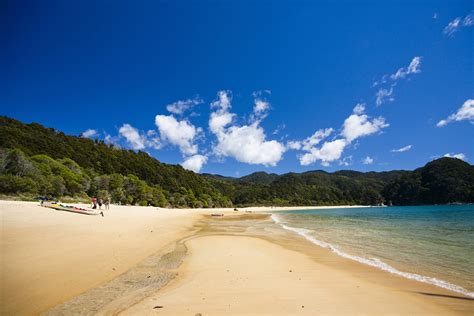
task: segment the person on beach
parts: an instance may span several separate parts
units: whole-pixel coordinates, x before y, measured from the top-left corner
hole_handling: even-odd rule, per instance
[[[98,203],[100,211],[103,203],[103,200],[101,199],[99,199]]]
[[[92,209],[96,209],[97,207],[97,198],[93,197],[91,201],[91,203]]]
[[[104,202],[105,209],[108,210],[109,210],[110,204],[110,199],[108,198],[106,198]]]

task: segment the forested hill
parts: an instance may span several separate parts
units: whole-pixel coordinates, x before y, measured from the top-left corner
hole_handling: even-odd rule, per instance
[[[361,172],[346,170],[330,173],[320,170],[301,173],[289,173],[281,175],[258,172],[239,178],[234,178],[207,174],[201,175],[185,170],[181,166],[161,163],[146,153],[116,148],[103,142],[64,134],[36,123],[26,124],[7,117],[0,117],[0,193],[12,195],[45,195],[54,197],[71,196],[82,197],[97,196],[111,199],[116,203],[185,207],[216,207],[238,205],[319,205],[392,203],[396,205],[405,205],[447,203],[474,203],[474,167],[466,162],[452,158],[441,158],[413,171]]]

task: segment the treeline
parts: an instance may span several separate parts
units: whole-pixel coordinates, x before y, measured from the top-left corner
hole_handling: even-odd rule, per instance
[[[293,173],[278,175],[260,172],[238,179],[228,178],[212,175],[204,175],[213,179],[215,186],[235,203],[243,205],[341,205],[345,204],[376,205],[383,203],[397,205],[447,204],[448,203],[474,203],[474,166],[458,159],[445,157],[435,160],[416,170],[410,171],[370,172],[365,173],[354,171],[340,171],[332,173],[327,173],[323,171],[312,171],[299,174]]]
[[[0,192],[6,194],[15,194],[28,193],[34,195],[58,198],[66,196],[87,199],[94,196],[104,200],[109,199],[114,203],[140,205],[146,206],[150,205],[164,207],[172,206],[179,207],[226,207],[231,206],[230,201],[215,190],[211,194],[199,193],[197,196],[191,188],[180,187],[176,192],[165,191],[159,184],[150,184],[133,174],[123,175],[118,173],[108,174],[99,174],[91,169],[84,169],[73,160],[69,158],[54,159],[44,154],[28,157],[20,149],[0,149]]]
[[[94,196],[111,199],[113,203],[183,207],[223,207],[251,205],[333,205],[352,204],[375,205],[382,203],[400,205],[447,203],[474,203],[474,167],[458,159],[446,158],[438,159],[414,171],[367,172],[343,171],[332,173],[313,171],[299,174],[289,173],[281,175],[259,172],[240,178],[233,178],[207,174],[201,175],[185,170],[181,166],[164,164],[145,153],[121,149],[98,141],[64,134],[36,123],[26,124],[7,117],[0,117],[0,193],[12,195],[20,194],[49,196],[58,198],[65,196],[87,198]]]

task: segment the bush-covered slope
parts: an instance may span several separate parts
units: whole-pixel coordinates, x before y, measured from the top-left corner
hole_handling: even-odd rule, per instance
[[[258,172],[239,178],[234,178],[208,174],[200,175],[184,169],[180,166],[161,163],[146,153],[122,149],[97,141],[65,134],[35,123],[27,124],[5,117],[0,117],[0,193],[9,194],[27,193],[32,195],[65,196],[99,196],[123,203],[186,207],[213,207],[237,205],[302,205],[375,204],[392,202],[397,205],[407,205],[462,202],[474,203],[474,166],[457,159],[443,158],[431,162],[415,171],[361,172],[346,170],[330,173],[319,170],[302,173],[289,173],[281,175]]]

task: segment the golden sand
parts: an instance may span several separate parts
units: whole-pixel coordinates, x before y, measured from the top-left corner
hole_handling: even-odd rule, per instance
[[[26,315],[46,312],[51,315],[84,313],[95,314],[154,315],[277,315],[344,315],[353,314],[376,315],[386,314],[451,315],[473,315],[474,301],[442,289],[402,278],[338,256],[282,229],[266,215],[257,212],[275,209],[265,208],[253,208],[234,212],[230,210],[173,210],[139,207],[113,207],[104,218],[57,211],[39,207],[36,203],[16,202],[0,202],[2,224],[1,315]],[[210,213],[223,213],[224,217],[211,217]]]

